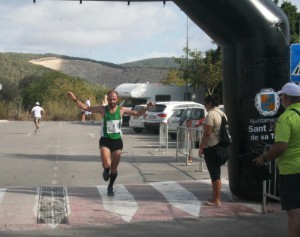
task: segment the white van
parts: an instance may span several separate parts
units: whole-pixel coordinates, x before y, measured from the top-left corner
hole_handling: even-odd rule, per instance
[[[166,125],[169,118],[173,113],[176,109],[192,107],[196,105],[202,106],[202,105],[192,101],[169,101],[167,102],[159,102],[154,105],[149,111],[144,114],[144,126],[146,130],[152,131],[157,133],[159,131],[160,123],[165,123]]]

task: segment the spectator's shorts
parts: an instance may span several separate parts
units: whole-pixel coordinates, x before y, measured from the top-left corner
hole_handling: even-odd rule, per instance
[[[41,118],[39,117],[34,117],[34,122],[39,122]]]
[[[123,142],[121,138],[119,139],[113,139],[106,137],[101,137],[99,141],[99,148],[104,147],[108,148],[111,152],[118,150],[122,150],[123,148]]]
[[[280,191],[281,205],[283,210],[287,210],[300,208],[300,174],[291,174],[287,175],[280,175]]]

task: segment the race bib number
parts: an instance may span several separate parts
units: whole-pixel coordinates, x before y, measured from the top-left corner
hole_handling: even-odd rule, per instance
[[[107,132],[108,134],[113,133],[119,133],[121,132],[120,125],[120,121],[118,120],[109,120],[111,121],[107,121]]]

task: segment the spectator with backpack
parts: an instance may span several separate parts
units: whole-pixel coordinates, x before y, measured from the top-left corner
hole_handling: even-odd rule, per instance
[[[225,120],[227,124],[227,118],[225,114],[219,107],[219,103],[217,97],[213,95],[209,95],[204,98],[204,106],[208,113],[203,123],[203,130],[199,150],[199,155],[204,154],[204,158],[206,163],[207,168],[209,172],[212,184],[212,195],[210,199],[205,205],[211,206],[215,206],[217,207],[221,205],[220,195],[221,193],[221,165],[227,161],[220,162],[220,158],[224,156],[228,158],[228,145],[231,143],[222,144],[222,139],[220,139],[221,131],[222,120],[226,119]]]

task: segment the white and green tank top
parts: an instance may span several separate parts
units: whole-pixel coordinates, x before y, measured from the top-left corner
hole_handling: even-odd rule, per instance
[[[108,137],[112,139],[118,139],[122,137],[121,126],[122,119],[121,117],[120,110],[120,106],[117,106],[115,113],[111,114],[109,111],[108,105],[107,107],[106,105],[105,111],[104,118],[103,116],[102,131],[101,136]]]

